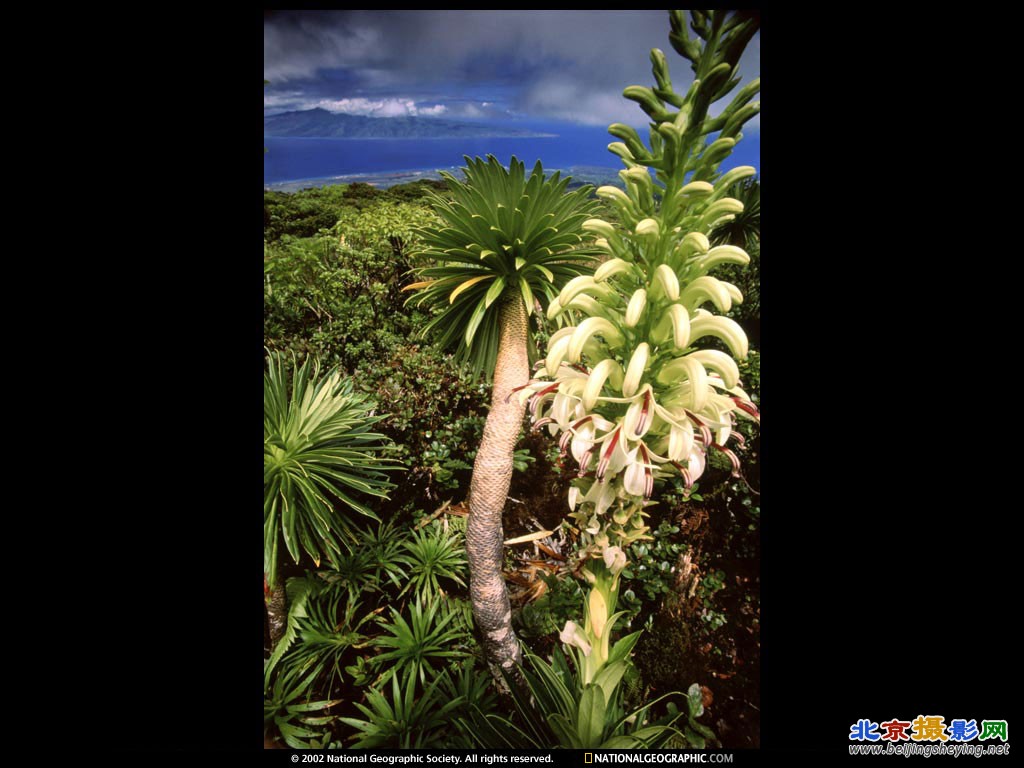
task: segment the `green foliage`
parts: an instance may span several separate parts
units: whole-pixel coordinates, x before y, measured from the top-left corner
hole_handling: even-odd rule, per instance
[[[653,532],[653,541],[636,543],[630,549],[630,562],[621,574],[627,580],[628,586],[622,594],[623,605],[635,614],[640,611],[643,601],[654,605],[673,588],[675,580],[674,569],[680,554],[685,551],[686,545],[672,539],[679,531],[679,526],[663,521]]]
[[[391,622],[380,622],[386,634],[375,639],[375,646],[388,649],[373,659],[374,664],[383,669],[382,682],[404,670],[410,670],[425,682],[428,675],[433,676],[435,671],[433,665],[441,660],[465,657],[467,653],[462,647],[468,638],[464,628],[455,621],[460,615],[442,599],[427,600],[425,607],[421,599],[417,598],[416,602],[409,606],[409,621],[397,610],[389,607]]]
[[[703,605],[701,616],[702,620],[709,624],[711,630],[719,629],[727,620],[724,615],[714,609],[713,597],[715,593],[725,588],[725,575],[722,570],[718,569],[709,573],[701,580],[697,591],[701,598]]]
[[[356,541],[343,540],[342,544],[346,551],[342,554],[328,553],[332,567],[318,572],[318,577],[336,589],[343,590],[350,601],[355,601],[365,592],[379,592],[389,584],[400,587],[407,574],[401,554],[406,533],[398,529],[394,521],[379,523],[376,529],[370,528],[356,532]]]
[[[306,616],[306,604],[309,598],[319,590],[320,586],[316,581],[308,576],[289,579],[286,585],[288,612],[285,631],[274,650],[265,667],[265,682],[270,680],[270,676],[278,662],[289,649],[298,637],[298,621]]]
[[[470,659],[454,665],[439,676],[440,686],[446,700],[461,700],[460,706],[451,712],[452,718],[462,715],[469,715],[469,705],[473,704],[479,711],[492,712],[498,708],[499,701],[495,692],[491,675],[477,668]],[[468,744],[458,744],[458,746],[471,746]]]
[[[282,661],[282,667],[287,670],[293,669],[299,674],[312,674],[314,679],[324,686],[324,690],[332,690],[335,684],[343,679],[343,668],[348,650],[366,641],[366,637],[359,629],[374,616],[368,614],[358,602],[350,602],[341,590],[326,589],[306,607],[306,616],[298,620],[300,642]]]
[[[513,467],[514,471],[525,472],[529,470],[530,466],[537,461],[532,455],[528,448],[523,448],[515,451],[513,455]]]
[[[408,269],[407,252],[416,242],[415,228],[437,221],[428,208],[412,203],[378,203],[361,210],[350,207],[330,210],[330,229],[305,238],[286,237],[268,247],[265,259],[265,332],[270,348],[292,349],[301,354],[314,352],[325,360],[358,374],[360,366],[368,373],[392,361],[394,351],[406,342],[413,329],[409,312],[392,313],[401,306],[400,285]]]
[[[428,684],[418,685],[416,670],[409,668],[404,674],[391,676],[391,696],[387,696],[380,689],[374,688],[367,692],[367,705],[355,704],[366,719],[342,716],[341,721],[358,730],[349,739],[355,748],[388,748],[417,749],[439,746],[444,738],[450,712],[464,703],[461,697],[450,698],[442,686],[443,674]],[[340,744],[331,747],[340,748]]]
[[[649,621],[649,628],[636,646],[634,661],[642,679],[644,690],[636,693],[636,700],[643,701],[649,690],[662,691],[677,690],[686,685],[686,680],[690,679],[690,670],[686,669],[684,661],[693,657],[693,634],[690,623],[666,613],[655,613]]]
[[[458,370],[450,358],[435,349],[409,346],[400,351],[401,362],[385,368],[377,382],[376,393],[382,403],[391,403],[392,417],[389,421],[390,432],[400,447],[396,457],[411,469],[412,478],[426,481],[428,498],[440,498],[443,492],[463,486],[463,481],[468,482],[470,466],[483,431],[485,390],[471,384],[467,374]]]
[[[396,202],[383,200],[360,209],[350,207],[343,209],[337,221],[330,230],[330,234],[337,236],[341,247],[356,250],[369,251],[375,254],[389,257],[382,266],[390,267],[403,276],[409,267],[408,260],[411,250],[422,244],[418,232],[420,228],[437,224],[439,219],[427,206],[427,201],[419,202],[408,201]]]
[[[264,238],[271,244],[287,236],[298,238],[313,237],[322,231],[333,228],[338,221],[350,213],[373,208],[385,209],[396,203],[421,203],[427,195],[445,189],[443,182],[423,180],[397,186],[385,190],[379,190],[367,184],[361,183],[330,185],[289,193],[273,191],[264,191]]]
[[[504,294],[521,295],[528,314],[532,314],[536,299],[545,308],[560,288],[573,277],[591,272],[598,249],[583,246],[582,224],[596,208],[588,199],[591,189],[587,186],[566,194],[568,178],[559,180],[559,172],[546,179],[539,161],[527,179],[524,164],[513,157],[507,170],[491,155],[487,161],[466,157],[465,182],[443,172],[453,200],[436,197],[433,204],[443,223],[420,231],[425,246],[417,251],[420,258],[434,262],[415,271],[425,280],[408,287],[423,289],[409,300],[416,306],[432,307],[439,311],[423,331],[436,333],[440,347],[453,351],[459,361],[468,361],[474,377],[493,371],[498,348],[500,299]]]
[[[719,742],[711,729],[695,720],[704,714],[701,687],[695,683],[688,688],[685,736],[689,746],[700,749],[706,748],[709,741],[711,746],[720,746]]]
[[[384,194],[362,208],[342,207],[331,230],[305,240],[286,236],[266,247],[264,298],[265,345],[270,349],[295,352],[300,359],[312,356],[351,372],[355,389],[373,397],[390,417],[379,428],[396,442],[391,457],[410,471],[398,477],[395,498],[409,499],[426,494],[430,500],[463,485],[482,429],[485,394],[450,358],[438,350],[409,342],[430,319],[424,313],[404,307],[401,287],[408,269],[407,254],[416,242],[415,228],[438,219],[423,202],[399,202]]]
[[[429,525],[413,532],[411,538],[403,543],[406,553],[397,558],[408,566],[408,580],[400,595],[412,589],[418,598],[430,600],[441,595],[443,582],[447,581],[465,587],[466,583],[463,577],[467,575],[468,566],[463,538],[457,534],[447,534],[439,522],[435,521]]]
[[[760,351],[752,351],[751,355],[740,366],[741,375],[746,383],[754,401],[759,403],[760,397]]]
[[[366,656],[359,656],[353,664],[345,667],[345,671],[351,678],[353,685],[363,687],[370,684],[377,676],[372,663]]]
[[[285,236],[300,237],[310,237],[316,235],[318,231],[332,227],[337,221],[347,202],[345,195],[346,189],[345,185],[335,185],[306,190],[295,193],[288,193],[269,191],[264,192],[264,236],[267,241],[274,242]]]
[[[271,589],[277,584],[279,540],[283,537],[287,552],[297,564],[301,549],[318,564],[326,551],[340,552],[339,534],[353,535],[351,522],[335,505],[334,498],[350,509],[370,517],[377,517],[371,509],[354,497],[355,493],[385,498],[387,489],[393,487],[382,470],[398,468],[382,461],[380,455],[385,447],[385,437],[368,429],[382,417],[367,417],[371,405],[364,396],[354,393],[351,382],[334,369],[321,376],[318,362],[299,364],[293,360],[293,373],[289,375],[282,355],[271,353],[264,377],[264,511],[265,569]]]
[[[398,746],[436,745],[461,746],[458,731],[445,727],[446,718],[439,718],[435,711],[466,714],[467,696],[488,712],[497,704],[488,674],[479,669],[473,650],[471,610],[466,600],[438,597],[429,601],[419,599],[402,611],[391,608],[388,621],[379,618],[407,584],[412,551],[433,550],[434,543],[442,556],[426,558],[434,564],[435,587],[424,586],[424,592],[439,593],[438,586],[450,581],[449,570],[461,579],[465,576],[465,563],[459,542],[463,534],[458,517],[450,522],[448,535],[437,520],[413,534],[392,522],[354,531],[358,541],[345,544],[345,554],[335,558],[335,566],[288,580],[289,613],[286,634],[265,666],[265,724],[272,733],[276,727],[289,744],[323,747],[327,740],[338,738],[338,726],[359,730],[348,738],[364,746],[377,743]],[[314,714],[293,708],[315,701],[346,709],[323,720],[306,721]],[[402,723],[388,720],[395,715],[409,719]],[[361,712],[367,719],[340,716]],[[399,681],[398,688],[386,684],[391,677]],[[409,686],[409,678],[421,684]]]
[[[315,673],[302,677],[296,671],[278,675],[264,698],[264,725],[265,731],[272,727],[277,729],[288,745],[294,749],[317,749],[325,747],[330,737],[330,732],[324,728],[335,720],[337,716],[322,714],[340,702],[336,700],[310,700]]]
[[[546,583],[547,589],[541,597],[524,605],[515,615],[516,630],[520,637],[526,639],[546,636],[560,631],[567,621],[578,615],[582,594],[579,581],[575,578],[541,574],[540,578]]]
[[[527,651],[522,672],[530,694],[530,701],[513,687],[512,698],[518,718],[470,707],[470,717],[457,719],[457,724],[467,739],[477,747],[528,749],[573,748],[621,749],[626,748],[658,748],[676,733],[672,725],[680,716],[680,712],[650,723],[650,709],[660,698],[628,714],[623,708],[620,682],[626,669],[629,650],[637,638],[635,634],[622,639],[612,650],[606,671],[592,683],[584,685],[576,666],[569,664],[561,650],[556,648],[551,664]]]
[[[373,552],[362,546],[354,546],[347,542],[343,541],[346,552],[342,554],[330,554],[331,568],[320,571],[318,575],[340,592],[344,592],[350,601],[356,601],[363,592],[373,592],[379,589],[379,575]],[[404,572],[396,561],[390,570],[397,580]]]
[[[472,469],[472,464],[452,457],[452,452],[448,445],[433,439],[423,454],[423,460],[425,465],[433,475],[433,479],[438,488],[458,488],[458,482],[455,478],[455,471]]]
[[[401,565],[400,553],[405,535],[405,531],[400,532],[394,521],[379,524],[376,530],[369,530],[360,536],[358,548],[371,554],[377,584],[383,583],[385,577],[395,586],[400,586],[400,578],[405,578],[406,574]]]
[[[444,182],[431,179],[422,179],[417,181],[390,187],[387,191],[388,195],[398,201],[421,201],[428,198],[433,194],[444,194],[448,188]]]

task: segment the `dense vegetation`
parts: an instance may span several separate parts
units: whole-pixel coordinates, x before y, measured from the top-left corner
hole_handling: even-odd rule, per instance
[[[622,680],[604,684],[600,718],[591,714],[597,694],[578,649],[587,641],[572,633],[589,586],[573,553],[584,536],[566,501],[578,468],[548,431],[525,429],[517,444],[511,489],[504,513],[506,562],[515,631],[526,647],[526,689],[512,687],[512,706],[501,703],[470,608],[468,563],[465,555],[466,495],[490,400],[490,387],[420,334],[439,312],[407,300],[425,231],[442,223],[429,195],[451,195],[443,183],[427,181],[379,190],[364,184],[330,186],[291,194],[264,193],[264,335],[276,413],[284,413],[296,382],[308,378],[309,397],[290,406],[346,420],[318,445],[304,445],[314,465],[323,452],[348,450],[349,473],[368,485],[357,489],[340,480],[306,491],[285,484],[294,515],[307,515],[292,534],[282,521],[284,546],[270,556],[267,597],[280,590],[278,627],[272,610],[266,633],[265,731],[268,741],[299,747],[635,746],[753,747],[759,744],[760,445],[757,426],[739,422],[743,474],[738,476],[728,453],[708,451],[706,468],[696,484],[679,475],[657,478],[656,503],[643,509],[650,535],[631,544],[625,566],[616,565],[618,609],[626,612],[613,633],[607,666]],[[760,405],[759,183],[749,178],[729,187],[729,195],[744,202],[746,214],[712,229],[710,243],[738,245],[751,256],[748,266],[729,265],[716,273],[738,286],[746,298],[723,313],[741,326],[750,340],[750,355],[738,366],[744,392]],[[541,358],[562,322],[535,311],[528,320]],[[628,214],[607,193],[594,199],[594,216],[616,228]],[[331,547],[312,547],[318,524],[337,515]],[[644,724],[672,723],[671,732],[644,734]],[[280,456],[288,449],[283,436],[273,441]]]
[[[415,279],[408,272],[414,225],[433,219],[424,195],[441,184],[422,182],[382,191],[363,185],[325,187],[292,194],[265,192],[264,314],[266,347],[340,368],[385,418],[373,427],[393,441],[388,453],[407,470],[390,473],[389,499],[372,504],[383,524],[368,522],[332,568],[282,563],[292,593],[305,595],[308,617],[296,618],[295,647],[281,659],[268,692],[268,735],[282,740],[292,726],[316,736],[291,736],[305,743],[354,743],[349,737],[363,733],[346,721],[371,719],[357,707],[413,706],[427,693],[449,704],[453,685],[470,692],[491,687],[468,621],[468,574],[460,542],[464,523],[462,503],[486,412],[487,389],[417,335],[430,317],[405,303],[401,288]],[[730,478],[728,461],[714,459],[708,472],[686,501],[683,487],[670,488],[651,511],[654,541],[634,547],[621,595],[631,628],[646,628],[635,649],[638,677],[627,684],[635,703],[700,683],[707,708],[705,719],[725,746],[757,746],[759,695],[759,499],[742,480]],[[551,653],[564,622],[578,614],[581,586],[540,548],[560,542],[558,533],[551,541],[508,548],[515,624],[520,637],[539,654]],[[574,473],[546,432],[523,435],[506,516],[506,534],[511,537],[558,528],[564,517],[566,491]],[[414,621],[415,590],[422,600],[438,595],[437,611],[462,612],[441,628],[444,649],[461,654],[429,667],[449,670],[433,690],[405,677],[385,680],[395,653],[393,627]],[[436,702],[418,710],[435,724],[421,723],[407,743],[400,735],[381,736],[381,744],[470,744],[446,726],[457,718],[458,705],[438,718]],[[749,447],[743,457],[746,481],[759,490],[759,440],[757,430],[745,428]],[[309,692],[334,705],[325,713],[288,713],[286,697],[304,701]],[[759,398],[760,353],[755,346],[741,374],[748,392]],[[760,318],[746,301],[731,313],[750,333]],[[329,616],[332,601],[347,619],[340,632],[315,622]],[[751,248],[752,262],[743,280],[754,288],[759,283],[759,248]],[[437,519],[418,530],[413,527],[450,503]],[[299,717],[326,717],[324,722],[299,724]],[[445,619],[434,613],[426,632]],[[315,648],[332,655],[321,665]],[[474,697],[479,705],[495,699]]]

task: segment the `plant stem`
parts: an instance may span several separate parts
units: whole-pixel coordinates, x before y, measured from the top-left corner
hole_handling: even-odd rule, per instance
[[[517,292],[507,292],[501,300],[500,317],[500,336],[493,382],[492,403],[474,465],[471,483],[466,537],[470,574],[470,595],[475,623],[481,633],[486,657],[500,689],[506,689],[500,670],[513,675],[523,658],[520,646],[511,624],[511,609],[503,574],[504,551],[502,518],[512,475],[514,450],[521,428],[525,407],[515,398],[507,398],[512,388],[526,383],[529,378],[527,347],[528,319],[525,307]]]
[[[266,598],[271,644],[271,652],[275,649],[285,631],[287,622],[287,609],[286,596],[284,584],[280,583]]]

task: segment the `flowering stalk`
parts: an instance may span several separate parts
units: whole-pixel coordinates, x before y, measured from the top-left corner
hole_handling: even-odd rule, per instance
[[[569,318],[570,324],[553,334],[535,378],[517,389],[519,397],[529,402],[535,429],[546,427],[578,464],[580,474],[569,491],[569,509],[581,532],[582,573],[591,586],[584,604],[584,626],[568,621],[559,637],[575,654],[584,689],[579,708],[612,701],[640,632],[635,632],[610,645],[614,624],[626,612],[616,612],[619,582],[630,543],[649,537],[644,515],[657,479],[678,472],[688,490],[704,471],[708,450],[725,452],[737,474],[740,461],[728,446],[730,438],[742,445],[734,417],[759,420],[759,411],[740,386],[737,362],[722,350],[696,347],[700,340],[716,336],[737,359],[747,357],[747,337],[735,322],[705,307],[724,313],[743,300],[739,289],[708,274],[721,263],[748,264],[748,254],[732,245],[711,248],[707,233],[742,210],[742,203],[725,195],[731,184],[756,173],[749,165],[721,175],[716,170],[740,137],[739,129],[760,107],[749,103],[759,89],[759,80],[745,86],[716,118],[708,118],[708,107],[736,87],[739,55],[758,27],[756,18],[716,10],[693,12],[692,28],[704,44],[688,38],[682,12],[672,11],[672,46],[692,63],[696,79],[683,97],[673,90],[663,52],[650,52],[657,88],[628,87],[623,95],[638,102],[651,119],[649,148],[631,127],[615,123],[608,130],[623,140],[608,147],[623,159],[625,190],[603,186],[596,192],[615,206],[622,226],[591,218],[582,227],[596,234],[608,257],[594,274],[572,278],[549,306],[548,319]]]
[[[573,649],[583,685],[597,683],[605,687],[605,700],[610,701],[613,690],[625,668],[625,659],[639,633],[620,640],[614,647],[610,646],[610,637],[617,619],[627,612],[615,612],[618,597],[619,577],[626,563],[625,553],[618,547],[606,547],[602,559],[593,559],[587,562],[584,569],[584,574],[591,587],[584,602],[585,622],[582,628],[573,621],[568,621],[560,635],[561,642]],[[620,669],[616,674],[611,673]]]
[[[708,117],[709,107],[736,88],[739,56],[759,26],[757,19],[742,13],[693,11],[691,27],[701,41],[689,38],[682,12],[672,12],[671,43],[692,64],[696,79],[683,96],[673,89],[664,53],[656,49],[650,52],[656,88],[629,86],[623,96],[637,102],[651,119],[648,146],[632,127],[616,123],[608,131],[621,140],[608,146],[627,166],[620,173],[626,190],[605,185],[596,192],[616,208],[621,225],[590,218],[582,227],[595,234],[607,258],[594,274],[572,278],[549,307],[548,319],[570,322],[553,335],[533,380],[518,389],[518,397],[530,402],[535,428],[547,428],[578,463],[579,475],[569,493],[570,514],[581,530],[582,559],[604,559],[610,550],[624,551],[634,541],[651,538],[644,520],[656,479],[679,474],[688,490],[705,470],[708,450],[724,452],[738,475],[740,461],[728,443],[743,440],[735,429],[736,417],[759,420],[759,412],[740,384],[737,359],[747,358],[748,341],[740,325],[723,315],[744,298],[737,287],[708,274],[721,264],[748,264],[749,256],[735,245],[711,247],[707,234],[743,210],[741,202],[726,195],[731,185],[757,172],[747,165],[720,174],[717,169],[741,137],[740,127],[759,111],[759,78],[740,89],[718,117]],[[717,338],[730,352],[704,347],[708,338]],[[591,604],[588,620],[599,612]]]

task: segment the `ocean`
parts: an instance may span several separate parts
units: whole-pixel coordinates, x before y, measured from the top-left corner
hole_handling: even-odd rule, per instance
[[[390,173],[457,169],[463,165],[463,155],[482,156],[493,154],[506,166],[513,155],[527,164],[527,172],[539,158],[546,169],[567,169],[577,166],[608,168],[613,174],[623,167],[618,157],[607,150],[607,145],[616,140],[601,126],[558,126],[542,126],[544,132],[558,134],[552,137],[529,138],[525,137],[436,139],[336,139],[264,137],[264,183],[265,187],[294,186],[295,182],[353,176]],[[759,141],[742,140],[735,153],[723,164],[723,169],[744,164],[759,166]]]
[[[334,139],[263,137],[268,151],[264,156],[264,184],[268,185],[299,180],[384,172],[450,170],[463,166],[463,155],[478,156],[493,154],[506,166],[513,154],[530,168],[540,158],[545,168],[566,168],[579,165],[600,166],[617,169],[622,167],[616,156],[607,151],[607,143],[617,140],[600,127],[574,127],[560,130],[557,136],[536,138],[529,137],[432,139]]]

